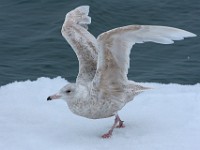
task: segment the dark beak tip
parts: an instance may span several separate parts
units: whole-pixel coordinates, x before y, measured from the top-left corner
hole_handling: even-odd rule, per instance
[[[51,100],[51,99],[50,95],[47,99],[47,101]]]

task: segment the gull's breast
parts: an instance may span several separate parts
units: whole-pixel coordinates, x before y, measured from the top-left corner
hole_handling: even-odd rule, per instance
[[[105,99],[99,100],[90,98],[90,100],[83,100],[70,105],[68,105],[70,110],[75,114],[80,116],[88,118],[93,119],[107,118],[115,115],[125,104],[122,102],[118,102],[114,100]]]

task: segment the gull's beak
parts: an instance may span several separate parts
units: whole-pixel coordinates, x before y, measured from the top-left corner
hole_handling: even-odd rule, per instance
[[[61,95],[57,94],[53,95],[52,95],[47,98],[47,101],[55,99],[60,99],[61,97]]]

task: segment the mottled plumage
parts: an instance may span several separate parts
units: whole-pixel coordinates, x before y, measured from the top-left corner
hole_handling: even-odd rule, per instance
[[[87,25],[91,23],[91,19],[88,15],[89,11],[89,6],[81,6],[66,14],[66,17],[61,31],[63,36],[67,41],[75,52],[79,61],[79,72],[75,83],[69,83],[56,94],[48,97],[48,100],[60,98],[64,99],[67,103],[71,111],[76,114],[87,118],[96,119],[110,117],[116,115],[115,123],[109,132],[103,135],[102,137],[106,138],[111,136],[113,130],[119,122],[119,127],[124,127],[123,123],[120,119],[117,113],[130,101],[138,94],[150,88],[139,85],[132,81],[128,80],[127,76],[129,65],[129,57],[132,46],[136,43],[153,42],[164,44],[172,44],[174,40],[181,40],[185,37],[194,37],[195,34],[179,29],[170,27],[161,26],[139,25],[132,25],[121,27],[102,33],[96,39],[92,34],[87,31]]]

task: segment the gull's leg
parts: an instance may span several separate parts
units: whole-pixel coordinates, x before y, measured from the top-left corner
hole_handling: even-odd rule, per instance
[[[122,122],[120,119],[118,115],[118,113],[115,117],[115,120],[113,125],[109,131],[105,134],[102,135],[102,138],[110,138],[112,135],[112,133],[118,122],[121,121]],[[122,123],[122,124],[123,124],[124,123]]]
[[[125,125],[123,124],[124,120],[123,122],[119,117],[118,115],[119,121],[119,125],[115,127],[118,128],[125,128]]]

